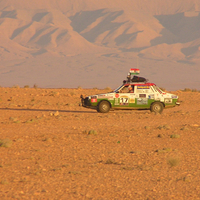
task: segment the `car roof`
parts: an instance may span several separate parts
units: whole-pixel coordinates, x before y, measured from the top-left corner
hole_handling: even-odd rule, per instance
[[[132,83],[125,83],[124,86],[134,85],[135,86],[141,86],[139,85],[146,86],[151,86],[156,85],[154,83],[150,83],[138,82],[140,83],[136,82],[134,83],[130,82]]]

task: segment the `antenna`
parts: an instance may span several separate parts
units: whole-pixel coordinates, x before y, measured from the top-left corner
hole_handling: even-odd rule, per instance
[[[139,68],[139,59],[137,55],[137,68]]]

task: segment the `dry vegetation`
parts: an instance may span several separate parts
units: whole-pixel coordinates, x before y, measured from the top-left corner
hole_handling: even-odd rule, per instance
[[[110,199],[195,199],[200,199],[200,188],[199,184],[200,174],[200,96],[200,92],[182,91],[172,92],[180,96],[181,106],[166,110],[160,115],[153,114],[148,111],[112,111],[106,114],[101,114],[93,110],[86,109],[79,106],[80,100],[80,94],[88,95],[97,93],[108,92],[108,90],[88,89],[49,89],[31,88],[27,86],[23,88],[16,87],[10,88],[0,88],[0,199]]]

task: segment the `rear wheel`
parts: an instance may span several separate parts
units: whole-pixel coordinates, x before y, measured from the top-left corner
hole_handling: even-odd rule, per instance
[[[110,106],[109,102],[105,101],[101,101],[98,106],[97,109],[97,111],[101,113],[105,113],[109,112],[110,108]]]
[[[162,103],[158,102],[156,102],[152,104],[150,110],[152,111],[150,112],[158,113],[162,113],[163,109],[164,108]]]

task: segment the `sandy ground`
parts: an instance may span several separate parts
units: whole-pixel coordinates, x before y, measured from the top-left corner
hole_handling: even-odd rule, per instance
[[[35,84],[42,88],[76,88],[80,85],[83,89],[93,87],[104,88],[108,86],[114,88],[125,79],[130,68],[139,68],[142,76],[169,90],[174,90],[183,89],[187,87],[200,90],[200,27],[199,23],[200,9],[200,0],[145,0],[141,1],[137,0],[62,0],[33,0],[29,1],[21,0],[0,0],[0,86],[5,87],[11,87],[17,83],[21,88],[26,84],[32,86]]]
[[[176,91],[171,93],[179,94],[181,106],[164,110],[162,114],[155,115],[149,111],[112,111],[106,114],[101,114],[93,110],[79,107],[79,94],[90,95],[109,91],[94,89],[62,89],[18,88],[0,88],[0,138],[1,142],[0,155],[0,199],[84,199],[88,200],[135,199],[149,200],[156,199],[200,199],[200,121],[200,93]]]

